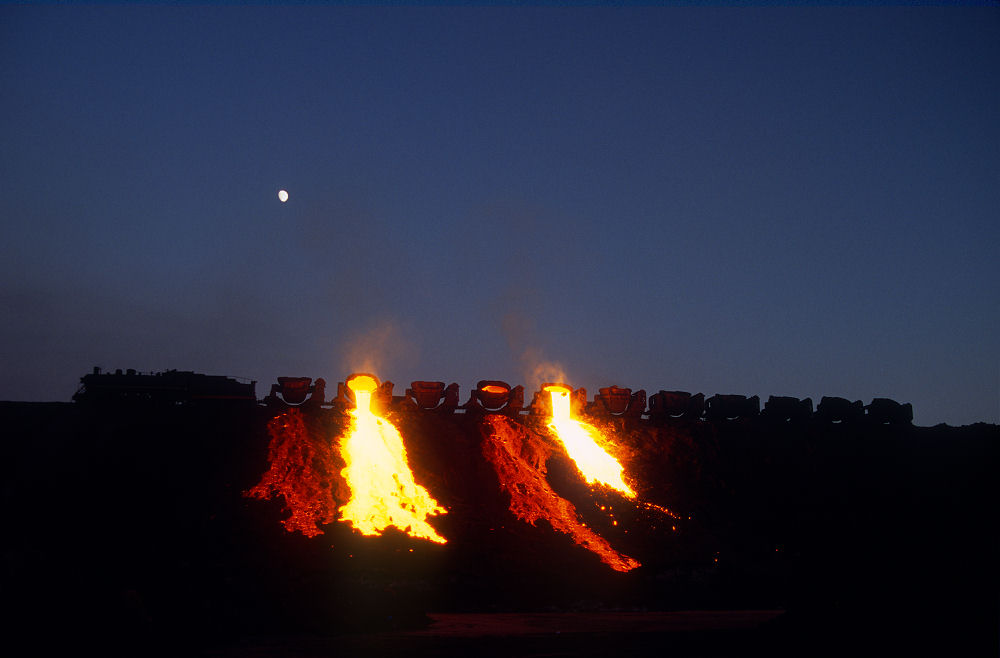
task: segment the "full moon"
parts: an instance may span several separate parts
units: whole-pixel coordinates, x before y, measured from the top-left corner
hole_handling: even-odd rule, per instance
[[[284,203],[288,200],[289,196],[288,192],[283,189],[278,191],[278,197],[281,202]]]

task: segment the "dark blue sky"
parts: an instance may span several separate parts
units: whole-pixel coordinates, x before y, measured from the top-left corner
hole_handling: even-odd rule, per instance
[[[0,399],[68,400],[89,368],[183,369],[255,378],[262,393],[280,375],[323,377],[332,382],[367,364],[402,390],[414,378],[459,381],[465,396],[478,379],[501,379],[533,389],[542,363],[556,364],[571,384],[761,395],[887,397],[914,403],[917,424],[1000,422],[1000,8],[666,8],[0,7],[0,356]]]

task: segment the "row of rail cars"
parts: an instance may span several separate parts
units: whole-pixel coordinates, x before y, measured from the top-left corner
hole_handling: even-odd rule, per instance
[[[591,400],[583,388],[573,389],[572,398],[575,412],[593,416],[613,416],[637,419],[662,420],[676,419],[718,421],[755,418],[784,422],[858,422],[904,424],[913,423],[912,406],[886,398],[875,398],[869,404],[840,397],[823,397],[815,407],[811,398],[769,396],[762,408],[759,396],[718,394],[707,397],[701,393],[661,390],[649,396],[643,391],[612,386],[600,388]],[[264,400],[257,400],[254,381],[173,370],[155,373],[141,373],[131,369],[104,373],[95,367],[93,372],[81,378],[81,387],[72,398],[77,403],[98,404],[117,403],[167,405],[218,403],[262,404],[271,407],[320,407],[345,409],[353,407],[353,394],[343,382],[338,383],[336,396],[327,401],[325,380],[306,377],[279,377]],[[373,399],[381,409],[414,410],[442,413],[501,413],[514,417],[551,413],[543,385],[526,406],[523,386],[512,386],[499,380],[481,380],[462,404],[459,384],[436,381],[413,381],[402,395],[393,395],[393,382],[382,382]]]

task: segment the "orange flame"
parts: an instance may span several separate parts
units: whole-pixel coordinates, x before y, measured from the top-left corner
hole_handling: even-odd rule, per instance
[[[398,431],[389,421],[373,414],[370,408],[371,396],[379,384],[371,375],[356,375],[345,383],[355,394],[356,408],[351,411],[352,421],[340,450],[346,465],[340,473],[346,479],[352,497],[341,509],[341,520],[346,521],[364,535],[378,536],[389,526],[397,527],[412,536],[443,544],[447,542],[426,520],[428,516],[447,513],[423,487],[416,484],[408,464],[405,447]]]
[[[511,496],[510,510],[518,518],[532,525],[541,519],[548,521],[555,530],[569,535],[575,543],[594,553],[606,564],[616,571],[626,572],[642,565],[638,561],[615,551],[607,541],[580,521],[576,508],[571,502],[559,496],[546,481],[546,465],[549,452],[544,443],[527,430],[501,415],[489,415],[483,420],[489,431],[484,433],[483,454],[496,470],[501,488]]]
[[[601,443],[609,443],[595,427],[571,418],[569,395],[572,389],[562,385],[548,385],[543,388],[551,394],[553,416],[549,426],[564,446],[567,452],[574,461],[588,484],[600,483],[616,490],[629,498],[633,498],[637,495],[623,480],[623,466],[601,447]]]

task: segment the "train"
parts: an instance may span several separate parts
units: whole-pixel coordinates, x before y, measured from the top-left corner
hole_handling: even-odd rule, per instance
[[[222,402],[256,404],[257,400],[255,389],[256,381],[238,379],[225,376],[206,375],[189,371],[168,370],[163,372],[144,373],[131,369],[104,373],[100,367],[95,367],[92,372],[82,377],[79,388],[72,398],[74,402],[88,404],[124,403],[133,404],[178,405],[203,402]]]
[[[875,398],[868,404],[839,397],[823,397],[815,408],[812,399],[770,395],[762,409],[759,396],[718,394],[707,397],[701,393],[661,390],[647,397],[646,392],[611,386],[599,389],[591,401],[583,388],[573,389],[573,405],[576,411],[593,416],[640,418],[656,421],[677,420],[726,421],[758,417],[775,422],[801,422],[809,420],[834,423],[871,422],[879,424],[913,424],[913,405],[886,398]],[[257,400],[256,381],[175,370],[143,374],[132,369],[104,373],[96,366],[93,372],[81,378],[81,386],[72,398],[74,402],[89,404],[110,403],[176,405],[199,403],[240,403],[280,408],[295,407],[321,407],[345,409],[353,406],[353,396],[343,382],[338,383],[336,397],[326,401],[326,380],[306,377],[278,377],[265,398]],[[393,395],[393,382],[381,382],[372,403],[385,411],[389,408],[456,413],[502,413],[512,417],[547,414],[548,397],[543,393],[544,384],[528,405],[524,405],[524,388],[496,380],[481,380],[473,389],[467,402],[460,404],[458,383],[413,381],[402,396]]]

